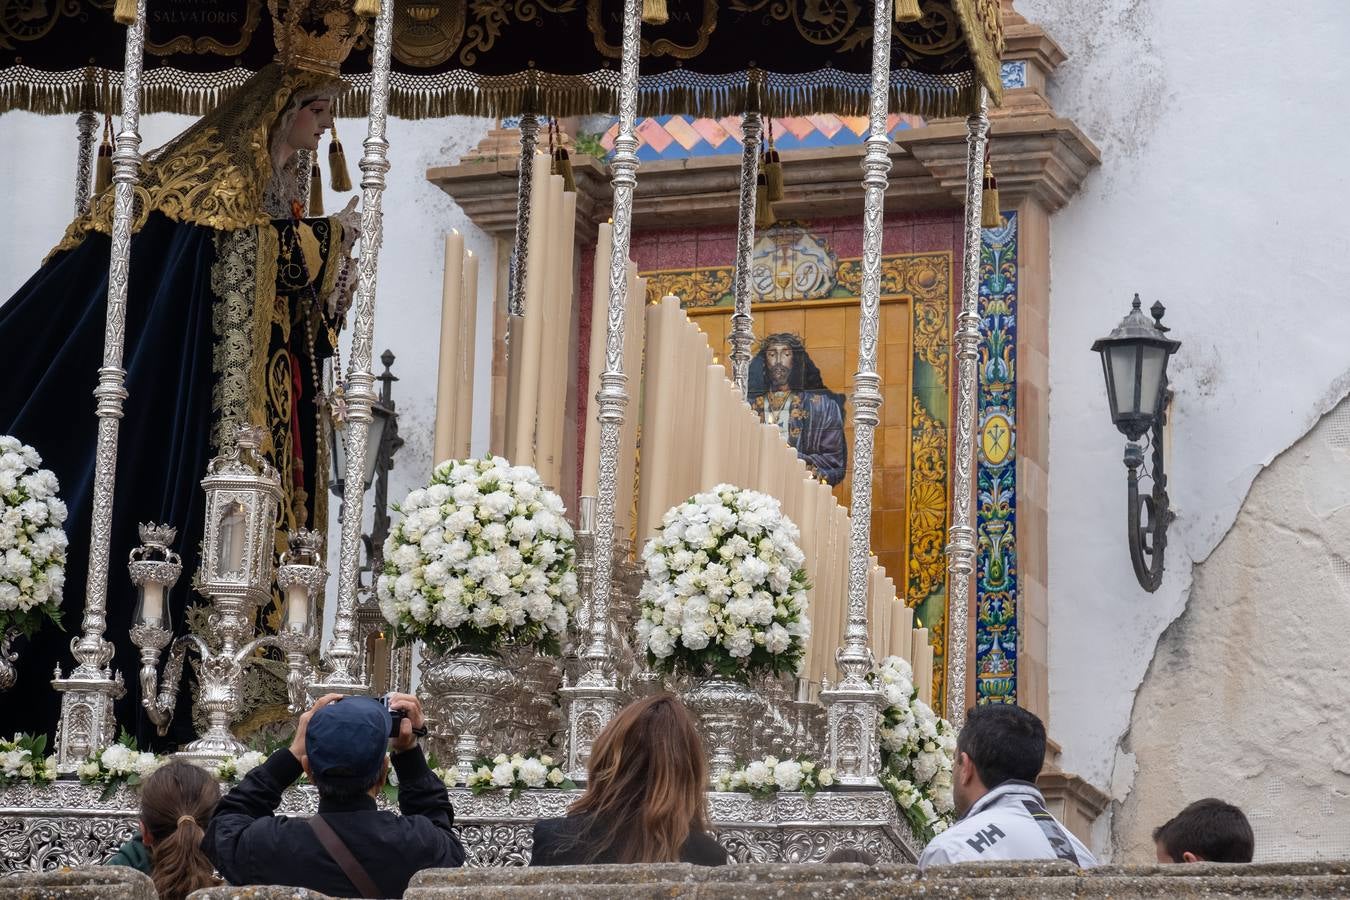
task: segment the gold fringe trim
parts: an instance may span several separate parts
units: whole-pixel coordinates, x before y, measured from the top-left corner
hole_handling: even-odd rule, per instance
[[[429,78],[394,82],[390,94],[388,114],[412,120],[460,115],[489,118],[512,116],[529,111],[561,118],[594,114],[612,114],[618,107],[617,85],[597,77],[551,75],[532,70],[517,75],[485,76],[469,84],[428,84]],[[826,112],[847,116],[868,115],[870,90],[862,77],[847,85],[813,82],[809,73],[789,78],[751,69],[743,79],[648,86],[639,94],[639,116],[682,114],[703,117],[739,116],[749,107],[771,117],[798,116]],[[22,110],[47,115],[76,113],[88,108],[101,113],[119,113],[121,103],[120,73],[110,73],[114,83],[89,84],[83,70],[71,73],[44,73],[21,65],[0,71],[0,112]],[[251,73],[242,69],[208,77],[162,69],[148,71],[141,112],[165,112],[201,116],[218,107]],[[889,91],[889,110],[933,119],[973,114],[979,104],[974,71],[941,77],[916,75],[912,81],[893,81]],[[338,97],[333,108],[339,117],[364,117],[368,112],[368,87],[365,76]],[[998,57],[987,49],[973,56],[979,76],[996,102],[1001,96]],[[199,84],[194,78],[217,78],[219,83]],[[953,0],[961,8],[977,0]]]

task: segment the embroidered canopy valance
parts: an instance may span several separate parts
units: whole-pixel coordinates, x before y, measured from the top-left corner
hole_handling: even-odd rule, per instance
[[[622,0],[386,0],[396,2],[390,113],[407,119],[459,115],[509,116],[526,112],[562,116],[616,111]],[[755,106],[768,115],[865,114],[870,84],[873,14],[870,0],[668,0],[669,22],[644,26],[639,109],[641,114],[737,115]],[[19,109],[51,114],[118,109],[125,32],[112,18],[113,0],[50,0],[0,3],[0,111]],[[273,56],[272,22],[263,0],[148,0],[144,110],[202,114]],[[921,0],[922,20],[892,25],[891,110],[936,118],[973,112],[980,84],[997,100],[1000,93],[999,59],[1003,46],[998,0]],[[370,52],[368,35],[343,67],[351,88],[340,101],[343,114],[364,114],[369,81]]]

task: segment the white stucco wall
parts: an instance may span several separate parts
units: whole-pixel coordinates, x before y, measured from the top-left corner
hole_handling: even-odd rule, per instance
[[[1350,297],[1350,239],[1341,224],[1350,183],[1343,152],[1350,129],[1332,101],[1350,89],[1350,11],[1338,0],[1310,0],[1291,15],[1278,14],[1268,2],[1180,3],[1169,0],[1101,0],[1088,15],[1076,0],[1017,0],[1018,11],[1043,27],[1071,56],[1051,87],[1056,112],[1075,120],[1102,150],[1103,162],[1073,201],[1052,220],[1049,572],[1051,733],[1064,747],[1063,765],[1124,799],[1134,779],[1133,759],[1116,753],[1159,636],[1188,603],[1194,564],[1206,559],[1232,525],[1256,472],[1296,440],[1350,388]],[[1120,320],[1134,291],[1168,306],[1167,322],[1183,346],[1171,369],[1175,394],[1170,492],[1179,516],[1169,535],[1167,577],[1151,596],[1136,586],[1126,548],[1123,440],[1109,423],[1099,362],[1088,346]],[[1287,688],[1271,682],[1260,702],[1281,703]]]
[[[373,372],[381,372],[380,353],[389,348],[397,357],[392,371],[401,379],[393,388],[405,445],[396,458],[390,481],[390,499],[396,502],[430,474],[435,403],[444,233],[454,227],[466,235],[466,247],[479,255],[479,309],[476,359],[480,372],[490,372],[492,307],[496,275],[493,241],[469,222],[451,199],[424,179],[427,167],[452,163],[477,143],[493,123],[487,120],[457,118],[419,122],[389,120],[391,170],[384,198],[384,237],[379,267]],[[75,116],[49,117],[13,112],[0,115],[0,183],[4,184],[7,224],[0,242],[0,303],[12,295],[36,270],[73,216],[74,172],[77,155]],[[159,114],[142,117],[143,149],[149,150],[166,142],[193,122],[190,117]],[[490,388],[487,377],[478,377],[475,384],[474,453],[486,451]],[[365,120],[342,120],[337,124],[359,193],[358,167]],[[335,569],[339,539],[336,501],[330,514],[330,569]],[[324,205],[330,213],[339,210],[353,194],[338,195],[328,190]],[[341,340],[344,367],[350,355],[350,327]],[[327,604],[327,624],[330,630],[335,604]],[[326,164],[326,139],[320,149]]]

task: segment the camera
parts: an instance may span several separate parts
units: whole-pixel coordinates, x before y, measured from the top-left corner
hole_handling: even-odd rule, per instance
[[[391,719],[391,727],[389,736],[391,739],[399,737],[401,728],[402,721],[407,718],[407,714],[406,710],[400,709],[395,709],[391,707],[392,694],[386,694],[382,699],[382,703],[390,715]]]

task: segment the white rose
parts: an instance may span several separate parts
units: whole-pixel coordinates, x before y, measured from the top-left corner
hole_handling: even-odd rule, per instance
[[[239,756],[236,761],[236,773],[239,778],[242,778],[255,768],[266,760],[266,755],[258,751],[251,750],[244,753]]]
[[[834,783],[835,771],[831,768],[821,768],[817,774],[816,778],[817,782],[820,786],[827,787]]]
[[[548,770],[541,762],[535,759],[527,759],[519,766],[519,777],[528,787],[537,788],[544,785],[548,775]]]
[[[746,784],[753,788],[757,788],[766,785],[772,776],[770,768],[766,765],[764,761],[754,761],[745,767],[744,774]]]
[[[755,643],[752,632],[748,629],[741,628],[734,631],[722,640],[722,644],[732,657],[743,658],[750,656],[754,649]]]
[[[766,632],[764,647],[772,654],[779,654],[788,650],[791,645],[791,636],[787,630],[777,623],[773,623]]]
[[[786,791],[795,791],[800,787],[803,776],[803,770],[800,764],[792,760],[785,760],[778,763],[774,768],[774,780],[780,789]]]
[[[658,658],[664,658],[670,656],[674,649],[674,640],[670,632],[665,627],[657,627],[652,629],[647,642],[648,649]]]

